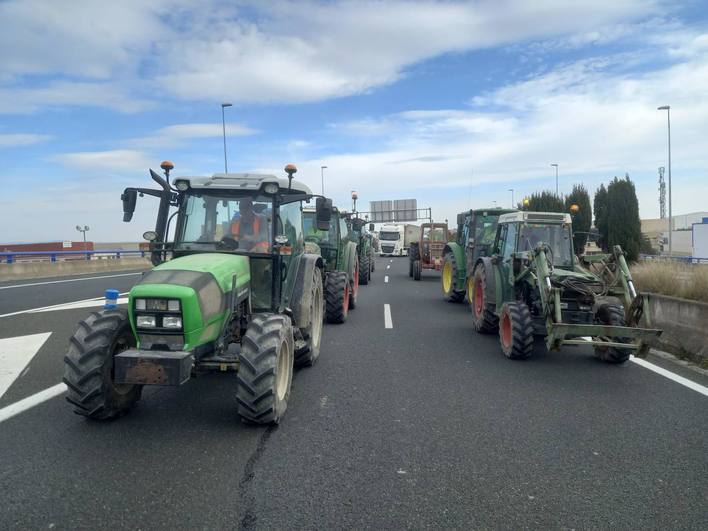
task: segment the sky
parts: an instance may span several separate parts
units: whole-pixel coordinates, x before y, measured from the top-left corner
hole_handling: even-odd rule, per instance
[[[256,2],[165,0],[146,1],[51,0],[0,1],[0,243],[81,239],[76,224],[91,226],[87,238],[98,242],[135,241],[155,223],[156,201],[142,197],[132,222],[123,224],[120,194],[125,186],[150,186],[148,170],[167,158],[175,164],[173,175],[208,175],[224,171],[221,102],[234,104],[225,110],[229,170],[282,174],[286,163],[298,165],[297,178],[321,193],[321,166],[326,165],[324,192],[343,208],[349,208],[351,190],[358,191],[360,211],[372,200],[416,198],[420,207],[431,207],[434,219],[454,221],[457,213],[470,208],[508,205],[535,191],[556,189],[554,163],[558,164],[560,193],[568,193],[574,184],[583,184],[592,194],[600,184],[628,173],[637,187],[641,218],[659,217],[658,166],[668,166],[667,113],[656,108],[671,105],[673,213],[678,214],[708,209],[708,5],[703,1],[621,0],[505,0],[465,2],[287,1]]]

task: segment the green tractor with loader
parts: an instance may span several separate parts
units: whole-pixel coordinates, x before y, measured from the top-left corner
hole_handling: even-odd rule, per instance
[[[332,212],[331,200],[315,196],[306,185],[292,179],[296,166],[286,165],[287,179],[268,175],[228,173],[204,177],[179,177],[170,182],[171,163],[162,162],[165,178],[150,169],[150,175],[160,188],[126,188],[122,196],[125,223],[131,220],[138,196],[149,195],[160,199],[155,230],[143,234],[150,244],[153,269],[145,273],[129,294],[127,311],[109,306],[82,319],[71,338],[64,366],[64,381],[68,388],[67,397],[76,413],[94,419],[110,419],[127,413],[137,402],[145,385],[181,385],[206,371],[235,372],[234,391],[236,411],[243,420],[261,424],[278,424],[287,409],[294,367],[313,365],[320,355],[323,315],[322,257],[305,251],[301,205],[316,198],[316,225],[328,227]]]
[[[321,255],[324,263],[323,274],[325,301],[325,316],[328,323],[342,323],[346,321],[349,310],[355,309],[358,299],[360,277],[359,262],[357,254],[357,245],[348,226],[346,215],[333,206],[328,224],[325,228],[318,221],[318,214],[315,209],[307,208],[303,210],[305,238],[305,246],[314,253]]]
[[[516,211],[512,209],[489,208],[487,209],[475,209],[457,214],[457,228],[455,240],[447,243],[442,252],[443,260],[442,264],[441,285],[444,299],[450,302],[462,302],[466,292],[471,292],[474,266],[481,257],[490,255],[496,234],[498,220],[500,215]]]
[[[371,275],[375,268],[375,258],[372,234],[366,230],[367,221],[358,217],[353,213],[348,219],[348,227],[352,235],[352,239],[356,242],[359,267],[359,281],[360,285],[367,285],[371,280]]]
[[[526,359],[533,353],[534,336],[544,336],[547,349],[557,351],[564,345],[592,345],[597,358],[610,363],[624,363],[632,352],[641,357],[648,349],[646,340],[661,334],[661,330],[637,328],[643,309],[643,297],[636,292],[624,254],[619,246],[614,247],[612,253],[585,258],[582,262],[574,255],[571,219],[568,213],[556,213],[517,211],[499,216],[496,236],[490,255],[478,258],[473,268],[471,288],[468,295],[472,308],[474,327],[480,333],[498,332],[502,350],[509,359]]]

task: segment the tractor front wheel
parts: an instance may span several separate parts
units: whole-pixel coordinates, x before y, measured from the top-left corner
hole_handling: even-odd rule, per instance
[[[414,280],[419,281],[421,280],[422,268],[421,260],[416,258],[413,262],[413,276]]]
[[[237,377],[237,395],[238,413],[242,420],[260,424],[278,424],[286,411],[291,389],[294,359],[294,345],[292,325],[289,318],[283,315],[260,314],[254,316],[243,338],[239,359],[239,371]]]
[[[529,309],[524,303],[518,302],[506,302],[502,307],[499,325],[499,334],[502,350],[506,356],[511,359],[525,359],[531,356],[533,349],[533,344],[534,340],[532,319]]]
[[[346,321],[349,309],[350,287],[346,272],[335,271],[327,274],[325,286],[325,308],[326,320],[330,323],[342,323]]]
[[[472,277],[468,281],[468,299],[470,303],[473,316],[473,325],[476,331],[480,333],[494,333],[497,329],[499,320],[495,312],[495,302],[488,300],[487,287],[488,281],[486,277],[486,270],[483,265],[476,267]]]
[[[455,255],[451,252],[444,254],[443,261],[441,279],[442,292],[445,300],[449,302],[461,302],[464,298],[465,292],[455,290],[458,272],[458,266],[456,262]]]
[[[108,419],[123,415],[141,398],[142,385],[114,384],[114,355],[137,345],[130,325],[127,312],[121,309],[94,312],[85,319],[81,321],[71,338],[68,352],[64,359],[64,370],[63,381],[68,388],[66,398],[75,408],[75,413],[94,419]]]
[[[625,316],[623,307],[618,305],[607,304],[601,306],[596,313],[596,321],[600,324],[611,326],[626,326],[625,321]],[[609,363],[618,364],[628,361],[630,356],[631,350],[622,348],[612,347],[604,347],[595,345],[594,352],[597,357],[602,360]],[[632,340],[625,338],[612,338],[611,341],[624,343],[628,343]]]
[[[370,267],[369,255],[363,255],[360,260],[359,265],[359,283],[362,285],[367,285],[369,281],[371,272]]]
[[[300,351],[295,353],[295,367],[312,366],[316,362],[320,354],[324,309],[324,303],[321,270],[315,267],[311,292],[310,309],[310,322],[308,326],[302,330],[303,336],[307,343],[305,348]]]

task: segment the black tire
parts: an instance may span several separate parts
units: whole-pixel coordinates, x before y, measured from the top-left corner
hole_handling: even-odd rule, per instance
[[[96,311],[80,322],[71,338],[68,352],[64,359],[64,370],[63,381],[68,387],[66,399],[75,407],[75,413],[94,419],[107,419],[120,416],[128,412],[140,398],[143,385],[113,384],[113,359],[115,355],[137,345],[129,321],[127,311],[120,309]]]
[[[444,255],[441,274],[441,283],[444,299],[448,302],[455,302],[455,303],[463,301],[465,296],[465,291],[456,291],[455,288],[458,271],[458,267],[454,253],[449,252]],[[445,267],[448,263],[451,270],[451,281],[448,287],[446,285]]]
[[[414,260],[412,256],[410,256],[409,259],[409,277],[411,277],[411,279],[414,275]]]
[[[503,352],[507,358],[516,360],[529,358],[533,351],[533,345],[534,341],[532,317],[528,308],[523,302],[506,302],[502,307],[499,326],[499,334],[501,347]]]
[[[365,255],[360,258],[359,265],[359,285],[367,285],[369,281],[370,277],[370,264],[368,255]]]
[[[243,338],[239,358],[239,371],[237,375],[237,411],[242,420],[259,424],[278,424],[286,411],[291,389],[294,357],[294,345],[292,325],[289,318],[283,315],[259,314],[253,317]]]
[[[374,254],[373,249],[370,249],[368,253],[371,270],[371,272],[375,272],[375,263],[376,259]]]
[[[414,259],[416,260],[413,260],[413,280],[420,280],[420,277],[423,271],[423,267],[418,259]]]
[[[327,323],[344,323],[347,318],[349,307],[349,281],[345,272],[335,271],[327,274],[325,285],[325,311]]]
[[[595,320],[600,324],[615,326],[626,326],[624,308],[620,305],[604,304],[596,312]],[[614,347],[610,347],[594,346],[594,352],[597,357],[603,361],[614,364],[619,364],[628,361],[632,350]],[[626,338],[612,338],[612,341],[624,343],[630,343],[632,339]]]
[[[483,265],[479,265],[475,270],[473,274],[472,291],[468,291],[468,298],[471,307],[473,318],[473,326],[478,333],[493,333],[497,331],[498,327],[499,319],[495,312],[495,301],[491,301],[488,292],[488,284],[486,276],[486,269]],[[479,293],[479,299],[477,298]]]
[[[303,336],[307,344],[305,348],[295,352],[295,367],[311,366],[315,364],[320,354],[324,309],[324,301],[321,270],[315,266],[311,292],[310,311],[311,319],[309,325],[301,330]]]

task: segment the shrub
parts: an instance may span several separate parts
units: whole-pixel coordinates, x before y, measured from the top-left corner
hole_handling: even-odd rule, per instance
[[[655,293],[687,299],[695,300],[708,303],[708,265],[690,264],[661,261],[647,261],[633,265],[631,269],[632,276],[638,291]]]

